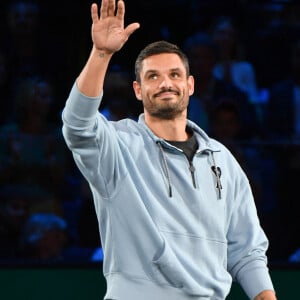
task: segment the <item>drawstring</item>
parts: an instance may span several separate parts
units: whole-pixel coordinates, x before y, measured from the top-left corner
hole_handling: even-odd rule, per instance
[[[161,142],[157,141],[157,143],[162,154],[164,167],[165,167],[168,183],[169,195],[169,197],[172,197],[172,192],[171,179],[169,170],[167,162],[166,156],[164,152],[163,148],[161,144]]]
[[[222,193],[221,195],[222,186],[220,176],[221,178],[221,171],[220,167],[217,167],[216,164],[214,156],[213,151],[209,151],[209,152],[211,156],[213,165],[211,168],[213,172],[216,177],[216,187],[218,195],[218,199],[222,199]],[[162,145],[160,141],[158,141],[156,142],[159,147],[161,154],[162,152],[163,163],[166,173],[168,184],[169,196],[171,199],[172,195],[172,191],[171,178],[169,169],[165,153]]]
[[[220,178],[221,174],[221,170],[220,167],[217,167],[216,164],[214,156],[214,154],[213,152],[209,152],[211,153],[211,157],[213,162],[212,170],[216,177],[217,182],[216,184],[216,188],[218,192],[218,199],[220,199],[222,198],[221,191],[222,187]]]

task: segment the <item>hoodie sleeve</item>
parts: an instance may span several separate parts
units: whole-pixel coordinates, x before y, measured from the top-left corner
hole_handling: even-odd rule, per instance
[[[66,133],[66,127],[70,126],[71,128],[78,129],[84,129],[88,130],[94,128],[95,117],[98,111],[99,106],[102,99],[102,94],[97,97],[88,97],[80,93],[77,87],[76,83],[74,83],[68,98],[66,102],[65,107],[63,110],[62,118],[63,122],[63,132]]]
[[[101,96],[94,98],[90,98],[80,93],[75,83],[72,88],[62,113],[63,126],[62,130],[65,141],[68,147],[73,153],[74,157],[79,156],[85,159],[84,164],[86,167],[90,167],[92,163],[92,157],[94,157],[98,151],[96,132],[98,125],[97,115],[99,106],[101,101]]]
[[[99,108],[102,98],[102,94],[97,97],[88,97],[80,93],[75,83],[72,88],[62,113],[63,126],[62,130],[65,141],[69,149],[72,151],[75,162],[85,178],[92,184],[96,182],[100,190],[103,197],[108,197],[110,191],[114,190],[116,183],[120,177],[120,159],[117,134],[112,124],[99,113]]]
[[[264,290],[274,290],[267,265],[267,260],[266,253],[268,246],[268,240],[263,230],[260,225],[255,204],[249,182],[244,172],[240,169],[239,171],[240,175],[237,177],[236,186],[234,193],[235,203],[230,222],[227,236],[228,242],[228,269],[234,280],[239,283],[249,298],[252,299],[258,294]]]

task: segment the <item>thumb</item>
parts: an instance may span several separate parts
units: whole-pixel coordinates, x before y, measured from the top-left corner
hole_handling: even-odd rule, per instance
[[[128,37],[141,26],[140,25],[139,23],[132,23],[130,24],[124,29]]]

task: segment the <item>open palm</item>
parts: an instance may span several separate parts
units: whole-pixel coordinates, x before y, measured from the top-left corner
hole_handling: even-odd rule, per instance
[[[101,4],[100,13],[100,18],[98,12],[98,7],[96,3],[92,4],[91,11],[91,15],[93,23],[92,26],[92,39],[95,47],[99,50],[105,51],[107,53],[113,53],[120,50],[129,37],[135,30],[139,28],[139,23],[132,23],[124,28],[124,24],[125,6],[124,2],[120,0],[117,3],[117,10],[116,7],[115,0],[103,0]]]

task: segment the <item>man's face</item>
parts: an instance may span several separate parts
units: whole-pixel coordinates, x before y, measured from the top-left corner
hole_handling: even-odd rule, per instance
[[[183,63],[178,55],[171,53],[163,53],[165,54],[154,55],[147,58],[143,61],[140,77],[141,78],[140,83],[134,81],[133,86],[136,97],[143,102],[145,112],[152,116],[163,119],[173,119],[186,113],[186,109],[189,101],[189,96],[193,94],[194,88],[194,81],[192,76],[187,77],[186,70]]]

